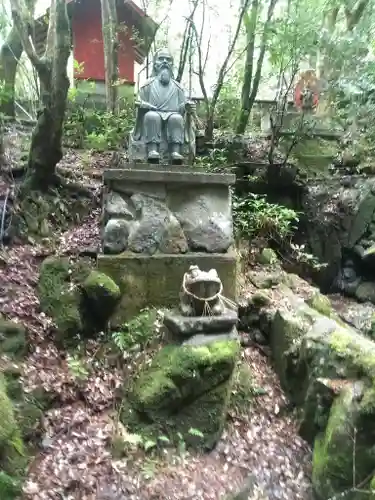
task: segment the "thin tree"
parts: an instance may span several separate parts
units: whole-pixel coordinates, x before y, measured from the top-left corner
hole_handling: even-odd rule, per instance
[[[250,4],[250,0],[244,0],[239,11],[236,27],[230,41],[228,51],[219,70],[217,79],[212,96],[213,97],[209,98],[204,79],[206,62],[207,63],[209,47],[205,58],[203,55],[202,44],[202,36],[204,20],[203,19],[201,34],[199,34],[195,23],[192,19],[189,21],[192,26],[196,48],[198,61],[198,71],[197,73],[201,90],[202,92],[206,109],[206,123],[205,132],[206,140],[212,140],[214,128],[214,120],[216,108],[221,91],[225,82],[225,78],[232,67],[231,61],[239,37],[244,16]],[[205,2],[203,2],[203,8],[205,8]]]
[[[67,13],[67,5],[65,0],[51,0],[51,5],[49,13],[49,23],[45,51],[42,57],[38,56],[30,36],[29,26],[32,21],[32,16],[23,0],[12,0],[12,17],[21,39],[23,47],[39,77],[41,89],[41,108],[39,112],[37,123],[33,131],[32,135],[28,161],[28,170],[27,181],[29,186],[39,189],[45,189],[59,181],[56,172],[56,166],[63,156],[62,145],[63,125],[67,102],[67,96],[70,84],[67,72],[67,64],[71,49],[70,25]]]
[[[238,121],[236,129],[236,134],[244,134],[249,120],[250,115],[259,87],[264,59],[266,51],[270,25],[276,5],[278,0],[270,0],[266,18],[262,31],[258,57],[254,73],[255,46],[257,27],[260,16],[260,0],[252,0],[250,13],[246,11],[243,17],[246,33],[246,51],[245,66],[241,96],[241,107]]]
[[[179,82],[181,82],[183,77],[186,66],[188,61],[189,51],[191,54],[191,49],[193,37],[193,33],[192,24],[197,8],[199,4],[199,0],[191,0],[192,7],[191,12],[186,20],[180,52],[179,61],[176,79]]]
[[[118,72],[118,51],[119,47],[118,34],[118,20],[116,4],[116,0],[101,0],[102,26],[102,32],[104,49],[105,71],[106,93],[106,99],[107,109],[109,112],[116,113],[117,109]]]
[[[18,64],[23,51],[23,47],[20,35],[14,23],[0,49],[0,81],[3,82],[5,95],[1,102],[0,111],[5,115],[11,117],[15,117],[15,83]],[[35,5],[35,0],[27,0],[26,5],[31,14],[33,13]],[[33,19],[31,15],[31,20]]]

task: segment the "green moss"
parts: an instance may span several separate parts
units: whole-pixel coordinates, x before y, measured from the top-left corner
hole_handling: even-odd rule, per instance
[[[26,346],[26,332],[25,327],[21,324],[17,323],[13,321],[3,319],[0,314],[0,352],[4,353],[10,356],[19,356],[25,353]]]
[[[234,368],[238,351],[238,344],[236,340],[226,342],[214,342],[210,344],[196,347],[188,346],[166,346],[157,353],[150,367],[145,370],[140,376],[134,387],[133,397],[138,407],[150,414],[160,411],[164,408],[169,409],[179,405],[187,397],[198,396],[211,387],[217,385],[225,380],[231,375]]]
[[[261,291],[257,291],[252,295],[251,300],[251,305],[258,309],[259,308],[264,307],[270,304],[271,300],[271,298],[265,293]]]
[[[272,323],[271,338],[271,346],[274,358],[275,367],[281,382],[285,390],[289,392],[295,382],[292,377],[291,373],[287,376],[289,357],[293,355],[293,351],[299,344],[300,339],[304,336],[309,327],[310,322],[304,318],[302,314],[299,316],[286,311],[278,310],[275,315]]]
[[[21,495],[22,489],[21,482],[19,478],[12,477],[5,472],[0,470],[0,498],[3,500],[13,500],[17,499]]]
[[[80,305],[80,298],[77,288],[72,284],[70,279],[72,271],[67,258],[49,257],[42,262],[38,287],[39,298],[42,311],[51,316],[56,324],[59,331],[64,335],[73,336],[79,333],[82,329],[82,325],[79,307]]]
[[[253,375],[250,367],[246,364],[243,363],[236,367],[233,377],[232,393],[230,403],[230,407],[234,410],[238,411],[243,412],[247,411],[251,406],[254,396],[258,390],[254,385]]]
[[[42,409],[35,404],[35,402],[26,398],[21,401],[17,403],[15,403],[14,408],[17,421],[21,434],[24,439],[32,439],[39,424],[43,415]]]
[[[103,273],[92,270],[83,283],[82,287],[83,291],[83,298],[82,305],[83,313],[87,323],[86,328],[98,331],[104,329],[108,321],[121,297],[120,287],[109,277]]]
[[[373,342],[362,335],[352,331],[347,328],[338,327],[329,337],[329,346],[336,355],[342,358],[345,358],[345,362],[347,373],[352,375],[359,374],[364,374],[373,381],[375,380],[375,346]]]
[[[207,392],[195,400],[192,404],[187,406],[180,412],[176,418],[170,418],[168,423],[172,434],[179,432],[184,438],[187,445],[197,448],[210,449],[216,444],[222,433],[226,418],[226,412],[231,394],[231,384],[228,381]],[[189,432],[192,429],[200,432],[195,434]]]
[[[16,478],[23,474],[27,460],[16,417],[12,404],[6,392],[4,379],[1,376],[0,381],[0,466],[0,470]]]
[[[373,421],[375,414],[375,407],[373,399],[370,412],[368,403],[375,393],[370,388],[371,394],[366,395],[366,390],[362,401],[358,400],[354,386],[348,386],[339,395],[332,406],[327,426],[325,432],[316,439],[313,454],[313,473],[312,478],[315,491],[323,498],[332,497],[352,487],[353,483],[353,471],[355,475],[354,482],[358,484],[362,483],[374,469],[375,463],[375,437],[373,429]],[[354,494],[353,499],[363,498]],[[362,487],[368,486],[364,482]],[[366,398],[366,404],[362,403]]]
[[[190,444],[198,445],[198,436],[192,436],[189,432],[190,428],[197,429],[205,435],[201,440],[205,447],[210,447],[221,432],[229,399],[233,371],[236,364],[239,352],[239,343],[235,341],[220,341],[201,346],[166,346],[156,354],[150,366],[142,370],[130,393],[131,408],[135,409],[140,420],[151,422],[158,426],[166,427],[169,433],[181,433]],[[129,425],[129,406],[126,412],[122,412],[122,420],[125,425]]]
[[[83,287],[89,297],[96,299],[97,295],[112,296],[116,298],[116,301],[120,296],[120,290],[117,284],[109,277],[103,273],[95,270],[90,272],[83,285]]]
[[[330,317],[331,316],[333,311],[331,303],[328,297],[325,296],[318,292],[308,299],[306,301],[307,304],[314,309],[320,313],[328,317]]]
[[[279,261],[278,260],[277,255],[273,249],[269,248],[264,248],[257,257],[257,260],[260,264],[265,265],[270,265],[274,264]]]

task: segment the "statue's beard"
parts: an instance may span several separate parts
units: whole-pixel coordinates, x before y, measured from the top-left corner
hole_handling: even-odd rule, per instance
[[[169,69],[170,68],[162,68],[159,74],[159,79],[162,84],[165,85],[169,84],[169,83],[171,79],[171,73]]]

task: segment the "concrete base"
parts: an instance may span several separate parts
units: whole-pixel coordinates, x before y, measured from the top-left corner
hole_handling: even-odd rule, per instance
[[[188,270],[190,265],[198,265],[201,270],[207,271],[212,268],[216,269],[223,283],[223,295],[232,300],[236,300],[236,279],[237,261],[235,252],[231,251],[225,254],[190,253],[186,254],[172,254],[138,255],[125,253],[117,255],[99,255],[97,263],[99,271],[107,274],[119,285],[123,294],[122,300],[112,321],[112,326],[118,326],[135,316],[142,308],[154,306],[171,308],[177,305],[179,301],[179,294],[184,273]]]

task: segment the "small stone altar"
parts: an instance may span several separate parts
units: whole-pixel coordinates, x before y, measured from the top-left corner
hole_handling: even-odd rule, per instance
[[[104,174],[104,184],[102,242],[102,253],[98,257],[98,269],[112,277],[122,290],[123,300],[115,320],[121,322],[146,306],[169,307],[176,304],[182,277],[190,265],[197,265],[203,270],[216,269],[221,277],[226,296],[231,299],[235,299],[236,267],[236,257],[234,249],[230,186],[235,183],[235,175],[210,173],[184,166],[169,166],[129,163],[125,169],[108,169]]]
[[[192,265],[182,278],[179,310],[164,314],[164,325],[177,336],[156,353],[151,363],[142,365],[135,382],[129,389],[128,396],[130,407],[121,413],[120,418],[124,425],[143,429],[144,435],[168,435],[174,444],[178,444],[178,440],[182,438],[187,445],[205,450],[211,450],[220,438],[226,421],[231,394],[234,372],[239,357],[240,345],[236,329],[237,311],[233,303],[224,296],[222,282],[216,270],[203,271],[196,265]],[[230,311],[227,306],[234,306]]]
[[[164,325],[177,341],[185,345],[203,345],[215,341],[237,340],[238,336],[236,327],[238,319],[237,306],[223,295],[223,285],[216,270],[201,271],[197,265],[192,265],[184,275],[180,293],[180,299],[179,310],[164,313]]]

